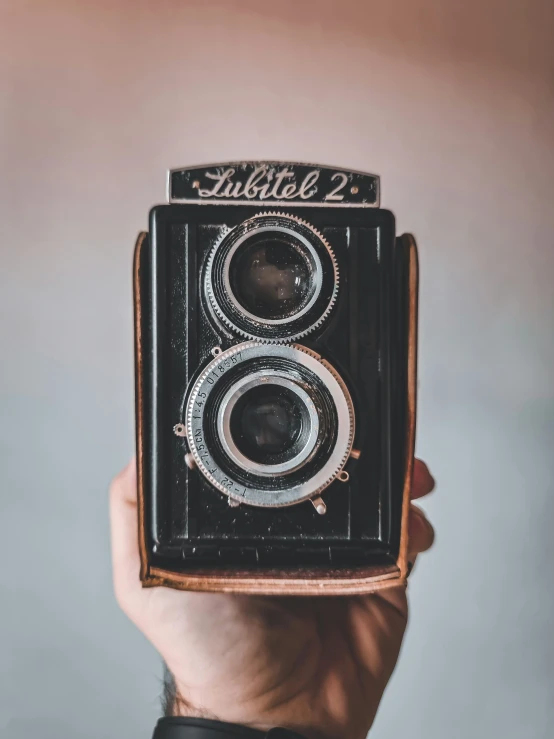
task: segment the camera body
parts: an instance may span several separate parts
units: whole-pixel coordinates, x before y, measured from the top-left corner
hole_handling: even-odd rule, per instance
[[[186,589],[268,594],[330,594],[367,592],[403,581],[407,574],[406,531],[415,429],[417,254],[412,236],[396,237],[394,215],[379,207],[379,179],[372,175],[322,166],[276,162],[242,162],[170,171],[167,204],[152,208],[148,233],[140,234],[135,253],[135,301],[137,444],[141,578],[144,585],[167,585]]]

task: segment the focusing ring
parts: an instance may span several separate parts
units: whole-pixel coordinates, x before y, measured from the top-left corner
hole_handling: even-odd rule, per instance
[[[295,504],[320,494],[341,472],[351,452],[355,429],[354,409],[350,394],[343,380],[333,367],[314,352],[298,344],[269,346],[260,342],[245,342],[234,346],[217,356],[204,370],[193,385],[185,407],[185,423],[188,446],[200,472],[217,489],[235,501],[259,507],[281,507]],[[286,363],[301,376],[304,372],[325,390],[332,408],[333,420],[329,445],[325,448],[325,456],[313,468],[307,467],[306,475],[300,479],[280,478],[278,485],[266,487],[257,475],[248,475],[228,464],[222,455],[220,445],[214,441],[214,431],[210,419],[211,413],[217,413],[217,408],[213,409],[213,398],[223,397],[219,386],[227,384],[242,369],[249,371],[259,361],[267,362],[272,360],[277,364]]]
[[[339,285],[339,272],[335,254],[324,236],[309,223],[293,215],[271,212],[256,215],[227,232],[214,247],[207,260],[204,283],[207,297],[213,312],[228,328],[246,338],[268,343],[278,343],[300,339],[320,326],[332,310],[337,298]],[[231,260],[239,247],[263,232],[286,235],[296,240],[309,259],[315,263],[313,295],[300,310],[276,319],[259,317],[246,309],[234,295],[229,274]]]

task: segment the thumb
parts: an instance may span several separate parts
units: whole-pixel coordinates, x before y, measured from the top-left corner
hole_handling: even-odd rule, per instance
[[[110,511],[112,562],[114,586],[116,597],[121,607],[125,610],[131,598],[141,590],[139,575],[140,571],[140,560],[138,538],[138,526],[136,461],[134,456],[129,463],[114,479],[110,487]]]

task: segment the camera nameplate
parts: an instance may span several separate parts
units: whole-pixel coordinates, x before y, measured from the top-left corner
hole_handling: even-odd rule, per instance
[[[264,161],[231,162],[168,170],[167,197],[169,203],[214,203],[231,205],[256,203],[281,206],[308,205],[318,204],[328,207],[365,207],[378,208],[380,204],[380,178],[376,175],[348,169],[341,169],[303,163]]]

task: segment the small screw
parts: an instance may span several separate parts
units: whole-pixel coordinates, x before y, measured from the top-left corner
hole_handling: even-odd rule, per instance
[[[354,185],[355,186],[352,186],[350,190],[352,194],[357,194],[359,191],[359,187]]]
[[[214,357],[216,357],[223,353],[221,347],[217,346],[213,348],[212,348],[211,352]]]
[[[192,187],[196,189],[198,189],[200,186],[200,182],[197,180],[196,180],[192,183]]]
[[[312,499],[310,499],[316,511],[319,515],[325,515],[327,510],[326,504],[321,497],[317,497]]]
[[[196,462],[193,456],[193,455],[189,452],[185,454],[185,462],[188,468],[192,470],[196,468]]]
[[[174,425],[173,430],[175,435],[181,437],[185,437],[186,435],[186,429],[184,424],[181,423]]]

